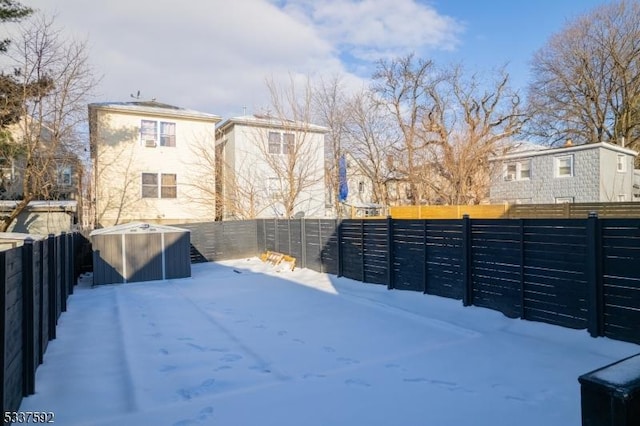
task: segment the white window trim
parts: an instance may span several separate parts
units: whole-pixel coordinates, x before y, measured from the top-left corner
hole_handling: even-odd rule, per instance
[[[627,171],[627,166],[626,155],[622,154],[618,154],[616,160],[616,168],[617,172],[623,173]]]
[[[146,199],[159,199],[174,200],[178,199],[178,182],[177,173],[167,173],[157,172],[159,173],[151,172],[140,172],[140,194],[141,198]],[[176,197],[162,197],[162,175],[176,175]],[[156,186],[157,196],[153,197],[145,197],[143,194],[143,189],[145,185],[143,183],[143,174],[156,175]],[[151,186],[150,184],[146,186]]]
[[[162,147],[173,148],[177,147],[177,126],[176,122],[172,121],[168,121],[147,119],[140,119],[140,125],[139,140],[140,146],[148,148]],[[169,124],[173,124],[174,131],[173,135],[168,135],[173,137],[174,141],[174,145],[162,145],[162,140],[163,134],[161,134],[162,126],[163,123]],[[155,138],[143,137],[142,126],[142,122],[151,122],[155,123]]]
[[[561,204],[570,203],[574,203],[574,197],[570,196],[566,196],[568,197],[555,197],[555,204]]]
[[[503,177],[505,181],[512,181],[531,180],[531,159],[514,162],[510,162],[505,165]],[[528,164],[529,168],[528,168],[530,176],[526,177],[522,177],[523,164]],[[515,172],[509,172],[509,166],[515,166]]]
[[[554,157],[554,178],[569,178],[575,176],[574,161],[574,156],[571,154],[565,155]],[[570,159],[570,173],[566,175],[560,175],[560,162],[565,159]]]

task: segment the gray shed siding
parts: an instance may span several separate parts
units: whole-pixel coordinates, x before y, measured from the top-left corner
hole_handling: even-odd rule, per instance
[[[123,275],[124,267],[122,260],[122,235],[104,235],[97,238],[92,238],[93,258],[93,279],[95,284],[123,283],[124,279]]]
[[[519,155],[503,160],[502,164],[531,161],[531,179],[504,181],[503,167],[498,167],[490,189],[490,198],[492,203],[514,202],[540,204],[554,204],[558,198],[573,198],[574,203],[618,201],[618,195],[625,194],[626,201],[632,201],[633,169],[634,155],[625,154],[627,167],[625,172],[617,172],[617,156],[621,152],[598,145],[584,149],[555,149],[547,151],[535,151],[528,155]],[[556,177],[556,158],[564,156],[573,156],[573,177]]]
[[[190,231],[173,228],[173,231],[161,230],[157,232],[139,232],[128,230],[112,233],[103,233],[92,236],[94,268],[93,285],[157,280],[190,277],[191,273],[190,258]]]

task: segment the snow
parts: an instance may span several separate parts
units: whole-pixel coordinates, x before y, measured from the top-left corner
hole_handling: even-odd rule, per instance
[[[256,258],[192,265],[192,278],[93,287],[84,278],[68,301],[68,310],[60,317],[57,339],[50,343],[36,377],[36,394],[23,399],[21,411],[54,411],[55,423],[63,425],[349,425],[580,425],[580,375],[639,352],[640,346],[604,338],[592,339],[585,330],[572,330],[540,323],[510,319],[497,312],[475,307],[463,308],[461,301],[397,290],[300,269],[276,272],[271,266]]]

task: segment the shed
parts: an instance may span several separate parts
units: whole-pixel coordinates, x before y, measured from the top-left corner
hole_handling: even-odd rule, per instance
[[[122,283],[191,277],[190,252],[190,230],[169,226],[135,222],[110,227],[96,230],[90,234],[93,253],[93,279],[94,285],[101,284]]]

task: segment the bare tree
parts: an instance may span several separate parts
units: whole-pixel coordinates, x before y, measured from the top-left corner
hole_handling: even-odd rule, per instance
[[[640,2],[633,0],[622,0],[617,2],[604,5],[568,23],[564,29],[550,38],[546,45],[535,54],[532,61],[533,80],[529,87],[529,109],[532,119],[527,130],[530,134],[552,144],[571,139],[579,143],[608,142],[626,145],[635,149],[640,149]]]
[[[428,164],[432,172],[432,178],[427,182],[441,204],[477,204],[484,200],[488,193],[492,172],[489,165],[489,157],[506,153],[512,146],[504,144],[520,131],[526,119],[520,108],[520,98],[517,93],[511,91],[508,86],[509,76],[503,69],[497,72],[493,81],[475,74],[467,78],[461,66],[454,66],[444,74],[447,75],[435,91],[430,91],[429,112],[422,117],[424,131],[421,135],[430,153]]]
[[[77,130],[86,120],[86,100],[96,83],[88,59],[86,45],[82,42],[64,38],[60,30],[56,28],[52,19],[39,15],[22,28],[20,38],[10,45],[9,56],[15,63],[14,79],[22,90],[20,119],[15,132],[17,136],[13,146],[20,155],[17,163],[21,180],[21,199],[10,213],[2,218],[0,230],[4,232],[33,199],[51,199],[56,189],[57,167],[61,159],[66,162],[85,150],[85,142],[79,136]]]
[[[392,60],[380,60],[373,76],[374,81],[373,90],[395,119],[403,138],[397,146],[398,154],[394,166],[399,173],[403,175],[408,187],[409,198],[416,205],[427,201],[427,191],[424,184],[429,178],[427,171],[424,167],[426,163],[426,147],[422,136],[424,117],[427,112],[427,107],[443,79],[432,61],[417,58],[412,54]]]
[[[390,166],[389,156],[393,156],[394,149],[398,144],[400,137],[396,127],[380,103],[376,101],[369,91],[364,90],[353,96],[350,101],[348,110],[349,114],[348,139],[346,143],[346,148],[362,165],[362,171],[371,183],[373,195],[373,201],[385,205],[390,205],[391,201],[389,190],[389,185],[393,177]]]
[[[325,143],[325,174],[327,186],[334,209],[338,216],[342,215],[339,193],[339,160],[347,143],[347,135],[349,115],[348,106],[349,100],[344,82],[340,76],[336,75],[327,80],[322,79],[315,85],[313,93],[313,111],[318,123],[328,128]]]
[[[283,130],[280,154],[275,154],[271,151],[273,144],[269,139],[269,132],[264,132],[256,143],[268,168],[271,204],[274,209],[282,208],[281,215],[289,219],[302,207],[314,202],[314,198],[319,196],[324,198],[324,135],[326,129],[312,124],[312,110],[313,92],[308,79],[300,91],[292,75],[287,85],[279,85],[272,79],[267,81],[267,86],[271,96],[271,105],[274,111],[273,115],[263,117],[276,127]],[[324,204],[324,199],[315,201]]]

